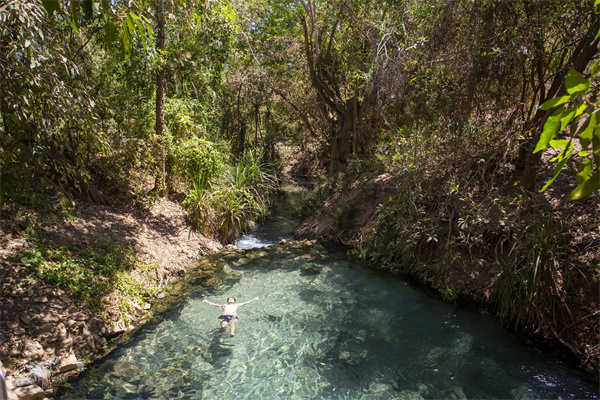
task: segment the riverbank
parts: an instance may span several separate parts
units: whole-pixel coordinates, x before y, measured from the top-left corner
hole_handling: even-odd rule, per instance
[[[162,198],[146,211],[120,207],[99,206],[86,203],[78,203],[72,213],[72,217],[66,220],[45,216],[24,212],[12,220],[0,220],[0,301],[2,305],[0,323],[0,356],[12,400],[44,397],[44,391],[35,385],[13,389],[16,380],[28,378],[31,363],[40,363],[55,375],[75,370],[82,365],[82,361],[99,351],[106,342],[143,323],[151,315],[154,301],[135,305],[125,314],[114,312],[115,304],[105,303],[101,312],[89,306],[70,291],[46,283],[35,277],[22,259],[25,252],[42,245],[57,248],[68,246],[89,247],[109,243],[130,248],[136,258],[151,266],[152,281],[143,284],[154,285],[158,298],[163,290],[174,279],[184,274],[196,259],[205,254],[223,248],[221,244],[193,231],[184,217],[185,213],[176,202]],[[132,270],[130,276],[143,282],[141,271]],[[105,293],[106,300],[114,300],[116,293]]]
[[[331,240],[351,247],[375,267],[410,275],[439,291],[446,300],[455,301],[460,298],[477,303],[493,311],[506,327],[527,338],[532,343],[540,343],[577,358],[593,379],[598,380],[600,369],[599,305],[600,259],[600,218],[597,212],[597,199],[592,198],[576,203],[567,204],[543,198],[531,198],[513,193],[478,194],[477,187],[470,192],[466,181],[460,189],[457,182],[454,187],[440,177],[420,176],[418,180],[407,176],[385,174],[341,184],[326,195],[323,203],[296,231],[296,239]]]
[[[208,256],[181,281],[182,295],[168,310],[131,335],[128,340],[105,357],[89,366],[55,397],[65,400],[101,398],[177,399],[224,399],[243,398],[295,400],[337,398],[360,399],[434,398],[475,399],[556,398],[597,398],[598,389],[567,363],[536,351],[514,340],[514,335],[500,329],[488,313],[442,302],[426,290],[418,290],[401,278],[395,279],[387,272],[370,270],[356,257],[351,255],[341,246],[312,242],[289,242],[277,244],[267,240],[263,247],[227,250]],[[225,334],[220,344],[217,317],[222,310],[205,305],[204,300],[220,303],[229,295],[236,296],[240,304],[255,297],[260,299],[238,310],[240,320],[233,338]],[[276,217],[262,226],[277,224]]]
[[[128,322],[113,317],[108,306],[104,317],[80,301],[70,292],[42,282],[32,276],[28,267],[21,258],[25,250],[39,243],[66,246],[77,244],[87,247],[100,243],[113,242],[118,245],[130,246],[137,258],[156,267],[152,270],[156,280],[151,283],[158,289],[167,286],[173,279],[183,275],[196,257],[223,248],[220,244],[193,232],[185,220],[183,211],[175,201],[162,199],[145,212],[125,208],[98,206],[82,203],[73,210],[73,217],[64,221],[34,221],[23,216],[10,221],[2,221],[2,250],[0,262],[0,301],[4,304],[0,326],[1,343],[0,356],[8,375],[10,387],[14,386],[15,380],[28,377],[28,364],[35,362],[44,363],[55,376],[77,370],[82,363],[102,350],[106,342],[144,323],[152,314],[161,291],[157,290],[157,299],[133,308],[128,315]],[[398,192],[398,177],[384,174],[357,183],[330,199],[298,228],[296,235],[298,239],[307,238],[336,241],[351,247],[358,253],[364,253],[369,233],[378,221],[384,203]],[[446,269],[430,269],[427,273],[404,270],[397,265],[389,264],[386,268],[399,272],[407,272],[431,286],[441,281],[451,286],[458,296],[476,301],[494,308],[493,297],[494,289],[484,266],[468,271],[458,268]],[[597,319],[592,316],[598,310],[593,290],[598,285],[592,270],[587,288],[580,285],[580,296],[575,304],[572,292],[567,292],[571,311],[581,322],[576,326],[566,326],[570,332],[576,330],[581,340],[578,344],[589,350],[588,367],[597,368],[594,343]],[[33,385],[17,389],[12,398],[42,398],[45,392]],[[352,224],[340,224],[340,209],[352,216]],[[557,349],[564,344],[538,334],[531,336],[551,342]],[[591,256],[589,251],[578,254],[582,261]],[[35,240],[31,236],[33,225],[39,233]],[[376,261],[374,253],[365,257]],[[383,263],[373,262],[376,267],[383,267]],[[572,352],[582,360],[581,353]],[[578,283],[571,280],[569,286]]]

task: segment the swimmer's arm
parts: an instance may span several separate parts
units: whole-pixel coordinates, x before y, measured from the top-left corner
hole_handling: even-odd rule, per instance
[[[255,301],[259,300],[259,297],[255,297],[254,299],[241,303],[238,304],[238,308],[240,306],[249,304]]]
[[[204,298],[203,302],[212,306],[221,307],[222,307],[224,306],[219,304],[213,303],[211,302],[205,299]]]

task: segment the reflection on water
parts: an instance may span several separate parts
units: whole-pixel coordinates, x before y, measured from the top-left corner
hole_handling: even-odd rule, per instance
[[[294,245],[252,250],[236,256],[222,259],[229,274],[221,291],[208,293],[197,287],[186,303],[172,310],[159,322],[136,333],[131,341],[92,366],[62,399],[435,399],[477,399],[598,398],[598,389],[583,379],[578,372],[521,344],[486,315],[448,304],[387,275],[364,270],[342,252],[315,245]],[[229,295],[241,302],[260,296],[260,300],[240,308],[236,336],[218,343],[218,316],[221,310],[202,303],[202,298],[222,304]]]

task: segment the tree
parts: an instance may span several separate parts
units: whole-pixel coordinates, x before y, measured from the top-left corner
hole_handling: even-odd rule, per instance
[[[338,173],[353,151],[353,140],[357,137],[362,113],[359,87],[349,87],[345,85],[345,76],[349,71],[343,70],[343,54],[337,54],[334,44],[338,30],[342,31],[351,29],[350,21],[342,18],[349,15],[351,11],[343,4],[332,3],[325,11],[326,17],[321,20],[318,9],[319,3],[308,0],[297,0],[296,4],[304,8],[304,14],[300,16],[304,38],[304,49],[312,86],[317,94],[317,98],[321,105],[323,113],[329,121],[330,129],[328,136],[330,147],[329,175],[332,176]]]
[[[165,170],[166,158],[164,130],[164,117],[165,95],[165,86],[166,84],[165,69],[162,65],[157,73],[156,92],[156,118],[155,129],[160,145],[160,150],[161,154],[160,159],[159,175],[157,187],[160,195],[164,197],[165,191],[165,184],[166,174]],[[157,52],[162,58],[165,48],[165,13],[163,0],[157,0],[156,6],[157,18]]]
[[[369,1],[337,2],[324,4],[314,1],[297,0],[296,4],[304,10],[300,17],[304,35],[304,51],[312,85],[322,109],[322,113],[329,122],[328,140],[330,145],[329,175],[335,175],[346,162],[351,154],[361,149],[368,150],[375,141],[378,128],[383,125],[382,111],[388,101],[402,101],[398,97],[406,80],[405,58],[410,46],[400,27],[404,9],[394,2],[373,2]]]
[[[98,202],[111,202],[108,198],[91,185],[88,164],[90,152],[104,149],[104,138],[97,124],[96,104],[89,94],[95,84],[91,79],[93,67],[89,64],[86,49],[102,33],[106,48],[113,52],[117,41],[122,60],[129,56],[136,40],[146,45],[152,38],[152,30],[147,20],[114,3],[85,1],[62,2],[57,1],[6,1],[0,7],[1,28],[0,33],[0,67],[3,79],[0,85],[0,114],[2,118],[1,145],[4,156],[0,162],[0,203],[4,202],[7,197],[28,197],[33,204],[39,200],[39,191],[51,186],[64,196],[72,185]]]
[[[38,202],[37,187],[54,186],[60,193],[73,184],[78,185],[85,182],[87,172],[80,170],[83,160],[79,151],[82,142],[94,141],[93,134],[85,129],[94,103],[86,99],[82,101],[78,97],[81,89],[73,79],[82,72],[73,59],[73,40],[63,40],[61,35],[68,27],[63,23],[50,21],[41,3],[34,1],[8,1],[0,6],[0,100],[0,114],[2,118],[2,129],[0,133],[0,207],[8,198],[27,197],[33,204]]]

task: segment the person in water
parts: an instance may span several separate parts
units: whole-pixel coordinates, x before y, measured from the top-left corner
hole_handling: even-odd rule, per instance
[[[229,324],[230,330],[230,336],[234,337],[235,331],[235,325],[238,319],[237,314],[237,309],[242,306],[253,302],[260,299],[256,296],[254,299],[241,303],[235,305],[236,299],[232,297],[227,299],[227,304],[216,304],[204,299],[203,302],[212,306],[220,307],[223,309],[223,313],[218,317],[221,322],[220,329],[220,336],[224,333]]]

